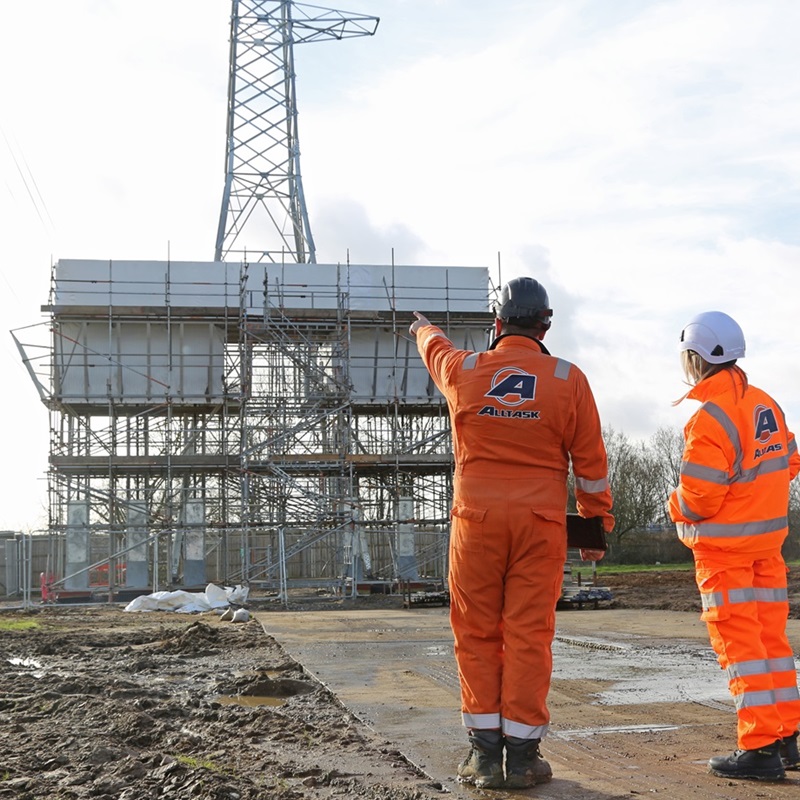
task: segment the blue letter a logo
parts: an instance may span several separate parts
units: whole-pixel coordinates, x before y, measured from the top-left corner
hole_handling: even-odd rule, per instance
[[[758,441],[763,443],[769,440],[772,434],[777,433],[779,429],[773,409],[763,406],[758,406],[755,410],[755,437]]]
[[[492,387],[484,396],[497,398],[503,404],[509,406],[516,406],[528,400],[533,400],[535,396],[536,384],[536,376],[524,372],[514,367],[501,369],[493,376]]]

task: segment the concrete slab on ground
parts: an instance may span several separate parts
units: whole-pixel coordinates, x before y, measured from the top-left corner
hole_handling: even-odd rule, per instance
[[[684,799],[730,798],[730,782],[706,774],[707,757],[735,748],[735,714],[722,674],[709,647],[705,627],[694,613],[593,609],[558,612],[553,686],[548,700],[554,723],[542,748],[554,771],[554,782],[519,792],[493,792],[493,796],[533,796],[547,800],[608,800],[647,792]],[[473,798],[482,793],[455,782],[455,768],[468,749],[459,711],[459,688],[447,608],[379,610],[355,608],[348,610],[255,613],[264,630],[362,720],[456,798]],[[760,783],[737,782],[736,798],[780,798],[798,794],[799,780],[765,786]]]

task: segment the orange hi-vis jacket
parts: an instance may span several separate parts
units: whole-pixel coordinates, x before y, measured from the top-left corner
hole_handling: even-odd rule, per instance
[[[723,370],[703,380],[686,395],[703,403],[684,428],[685,445],[679,486],[670,497],[669,508],[671,519],[676,522],[679,536],[688,547],[705,551],[734,551],[741,554],[779,549],[788,532],[789,483],[800,470],[800,460],[794,435],[788,430],[782,410],[770,396],[756,387],[748,386],[743,396],[743,378],[736,370]]]
[[[448,401],[456,466],[456,482],[462,476],[485,476],[493,486],[507,479],[563,478],[565,488],[571,460],[574,475],[578,512],[585,517],[602,516],[606,532],[614,526],[607,472],[607,460],[599,416],[591,389],[583,372],[568,361],[549,355],[539,342],[522,335],[501,335],[487,352],[474,352],[457,349],[437,326],[420,327],[416,334],[419,352],[436,385]]]

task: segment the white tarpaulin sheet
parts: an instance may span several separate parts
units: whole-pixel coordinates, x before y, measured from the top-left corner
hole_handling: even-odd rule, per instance
[[[181,590],[156,592],[149,595],[137,597],[122,610],[127,611],[173,611],[181,613],[192,613],[209,611],[218,608],[226,608],[232,603],[240,605],[245,603],[249,591],[247,587],[237,586],[235,588],[218,586],[214,584],[208,584],[204,592],[190,592]]]

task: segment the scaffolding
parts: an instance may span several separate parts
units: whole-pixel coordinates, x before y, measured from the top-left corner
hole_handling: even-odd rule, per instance
[[[48,313],[51,345],[47,359],[25,358],[52,419],[48,480],[51,553],[47,581],[65,593],[147,591],[179,587],[204,587],[208,581],[256,586],[285,596],[293,585],[355,592],[364,583],[440,579],[445,577],[452,466],[448,409],[424,368],[406,331],[414,310],[423,311],[461,347],[484,350],[490,325],[488,272],[485,268],[336,265],[252,264],[62,260],[54,264]]]

